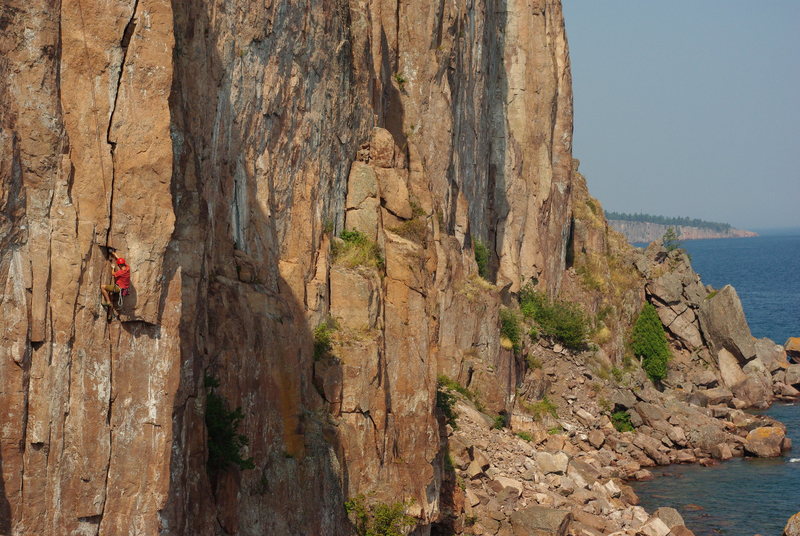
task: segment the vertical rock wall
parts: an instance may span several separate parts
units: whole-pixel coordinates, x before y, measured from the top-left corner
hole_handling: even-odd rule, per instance
[[[571,209],[571,98],[569,64],[559,1],[437,3],[409,0],[174,2],[155,0],[46,2],[9,0],[0,13],[0,167],[0,308],[4,321],[0,351],[0,408],[5,416],[0,434],[0,534],[212,534],[347,533],[342,501],[359,492],[385,500],[408,499],[422,524],[437,520],[442,448],[434,409],[437,374],[443,373],[476,390],[494,412],[504,409],[513,395],[518,365],[496,339],[500,288],[515,290],[533,276],[554,293],[561,282]],[[206,472],[205,377],[219,379],[218,392],[234,407],[241,406],[254,470]],[[97,287],[109,281],[109,267],[100,246],[117,246],[131,264],[134,289],[122,308],[121,322],[106,323]],[[384,267],[367,271],[335,264],[330,249],[334,234],[361,225],[382,247]],[[314,361],[312,330],[328,316],[338,317],[341,332],[367,330],[364,337],[338,340],[332,357]],[[493,286],[478,279],[470,245],[474,237],[490,245]],[[376,188],[359,198],[356,181],[373,173]],[[365,206],[373,211],[367,220],[349,221],[354,209]]]

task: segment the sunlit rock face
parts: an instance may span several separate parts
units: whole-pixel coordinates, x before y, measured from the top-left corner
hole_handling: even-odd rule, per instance
[[[2,412],[0,534],[345,534],[343,501],[361,492],[383,500],[413,500],[412,512],[423,526],[440,515],[441,427],[434,413],[437,374],[445,374],[480,391],[488,408],[498,413],[510,403],[520,366],[498,340],[497,319],[501,298],[533,279],[553,294],[560,286],[571,222],[571,76],[559,1],[449,3],[373,0],[282,2],[132,0],[53,2],[11,0],[0,15],[0,308],[3,320],[0,368]],[[205,377],[219,379],[218,393],[245,414],[238,430],[250,440],[242,453],[256,464],[253,470],[206,471]],[[102,245],[116,247],[132,267],[133,292],[124,299],[119,321],[107,322],[97,288],[111,279]],[[333,255],[332,246],[344,229],[360,229],[378,245],[380,262],[352,265]],[[315,356],[313,330],[331,316],[337,325],[330,350]],[[488,284],[477,276],[472,241],[489,246]]]

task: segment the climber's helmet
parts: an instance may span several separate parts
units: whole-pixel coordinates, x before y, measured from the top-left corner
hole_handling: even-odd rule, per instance
[[[121,258],[117,258],[117,265],[119,265],[121,266],[126,264],[125,259],[120,257]]]

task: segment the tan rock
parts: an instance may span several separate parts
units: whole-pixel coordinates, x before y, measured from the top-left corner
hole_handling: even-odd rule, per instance
[[[744,443],[744,447],[747,452],[758,457],[773,457],[780,456],[783,440],[785,435],[783,429],[776,427],[759,427],[749,432]]]
[[[393,168],[385,169],[378,168],[376,171],[378,178],[381,199],[384,207],[396,216],[402,219],[410,219],[412,216],[412,208],[409,199],[409,194],[406,182],[398,170]]]
[[[800,512],[790,517],[783,531],[783,536],[800,536]]]
[[[637,532],[645,536],[667,536],[670,532],[670,528],[659,518],[654,516],[643,525]]]
[[[536,463],[542,473],[547,474],[555,473],[560,474],[566,473],[569,460],[568,456],[563,452],[558,452],[553,454],[548,452],[541,451],[536,453],[535,458]]]

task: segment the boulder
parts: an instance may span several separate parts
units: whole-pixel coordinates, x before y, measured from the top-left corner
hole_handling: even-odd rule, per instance
[[[514,536],[562,536],[566,534],[569,524],[572,519],[571,513],[566,510],[555,509],[537,505],[533,505],[523,509],[515,511],[510,518]]]
[[[694,534],[691,530],[684,526],[677,526],[672,528],[669,536],[694,536]]]
[[[573,458],[569,463],[569,467],[567,471],[568,476],[574,480],[576,484],[582,487],[589,487],[599,479],[601,475],[599,471],[589,464]]]
[[[535,458],[537,464],[540,470],[545,474],[552,474],[550,473],[562,474],[566,472],[569,461],[568,456],[563,452],[558,452],[553,454],[542,451],[536,453]]]
[[[506,477],[498,476],[490,483],[490,487],[499,487],[500,491],[507,490],[511,490],[515,498],[520,496],[523,491],[523,485],[520,481],[516,480]]]
[[[742,370],[737,359],[731,352],[724,348],[717,352],[718,360],[718,364],[723,384],[733,391],[733,387],[746,380],[747,376]]]
[[[734,355],[741,365],[752,359],[755,355],[755,340],[752,336],[744,315],[741,302],[735,289],[731,285],[727,285],[713,296],[702,301],[698,313],[701,327],[705,340],[709,342],[712,349],[717,353],[724,348]]]
[[[757,358],[766,368],[771,374],[779,370],[784,369],[788,366],[788,363],[785,349],[768,338],[757,339],[755,345]]]
[[[714,387],[718,385],[718,379],[715,373],[709,369],[705,369],[700,372],[692,377],[690,378],[695,385],[710,388]]]
[[[670,529],[662,520],[657,517],[653,516],[638,530],[637,534],[640,534],[644,536],[666,536],[670,534]]]
[[[721,460],[727,460],[733,458],[732,453],[730,448],[727,443],[722,443],[713,446],[709,451],[713,458]]]
[[[685,525],[683,518],[676,509],[669,507],[660,507],[652,514],[656,517],[663,521],[668,528],[672,529],[677,526],[681,526]]]
[[[783,536],[800,536],[800,512],[799,512],[790,517],[783,531]]]
[[[611,402],[615,407],[619,406],[625,409],[629,409],[634,407],[637,402],[637,398],[630,389],[622,389],[614,392],[611,397]]]
[[[733,397],[733,393],[726,387],[721,386],[714,388],[700,391],[698,392],[706,397],[707,405],[711,406],[721,404],[727,404]]]
[[[791,386],[796,388],[800,388],[800,364],[790,364],[786,369],[784,380],[784,383]]]
[[[769,426],[765,427],[760,427],[750,431],[747,436],[744,443],[744,447],[747,452],[758,457],[775,457],[780,456],[785,433],[781,428]]]
[[[703,340],[698,325],[697,318],[693,310],[684,304],[680,304],[680,306],[662,306],[657,308],[658,315],[666,329],[682,342],[685,347],[691,350],[699,348],[703,345]]]
[[[592,430],[588,435],[588,441],[593,447],[597,449],[601,448],[605,440],[605,436],[602,431],[598,430]]]
[[[791,337],[785,342],[784,349],[787,355],[787,357],[796,361],[800,361],[800,337]]]

